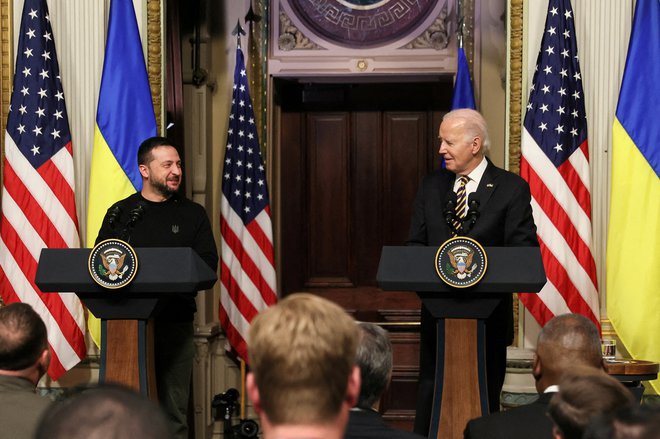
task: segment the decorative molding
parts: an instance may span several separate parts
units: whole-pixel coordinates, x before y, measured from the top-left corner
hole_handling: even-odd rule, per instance
[[[477,79],[474,74],[474,64],[475,42],[475,2],[480,0],[463,0],[463,13],[465,26],[464,28],[463,41],[464,51],[465,51],[474,85],[476,86]]]
[[[457,46],[452,40],[455,29],[455,2],[451,0],[435,0],[426,3],[427,11],[411,26],[401,28],[399,34],[392,29],[391,38],[380,38],[375,35],[373,41],[364,41],[359,38],[372,31],[364,30],[361,36],[356,36],[356,44],[347,44],[345,35],[333,34],[321,25],[332,27],[336,33],[342,28],[321,14],[325,9],[313,9],[322,4],[307,5],[293,0],[276,0],[270,3],[270,41],[275,42],[269,47],[268,72],[273,76],[302,77],[308,76],[329,77],[351,75],[355,76],[395,74],[408,76],[451,75],[456,72]],[[467,10],[472,14],[467,26],[473,25],[475,0],[466,0]],[[363,18],[352,25],[361,26],[366,15],[364,10],[355,9],[354,14]],[[474,38],[470,30],[467,40]],[[374,14],[382,12],[374,8]],[[473,47],[473,42],[469,41],[469,47]],[[306,13],[312,16],[300,15]],[[316,22],[323,19],[323,23]]]
[[[509,40],[510,52],[509,65],[510,75],[509,80],[510,84],[509,97],[509,149],[509,170],[515,173],[519,173],[520,169],[520,151],[522,119],[523,115],[522,92],[523,54],[523,8],[524,0],[510,0],[510,36]]]
[[[0,0],[0,97],[0,129],[3,134],[5,131],[11,92],[13,73],[13,66],[14,62],[13,57],[12,22],[13,13],[12,0]],[[2,150],[0,156],[4,157],[4,144],[5,136],[3,135],[1,140]],[[0,169],[0,177],[3,173]]]
[[[449,15],[447,5],[445,4],[433,23],[417,38],[402,48],[409,49],[431,48],[437,50],[441,50],[447,48],[450,40],[449,29]]]
[[[163,30],[163,13],[165,12],[160,0],[147,0],[147,68],[157,126],[160,132],[164,134],[163,117],[162,119],[164,98],[163,90],[164,84],[163,77],[164,73],[163,64],[163,40],[165,36]]]
[[[508,156],[509,170],[517,174],[520,172],[520,153],[522,118],[522,84],[523,62],[523,11],[524,0],[509,0],[510,13],[509,54],[509,94],[508,98],[509,108],[509,118],[508,122],[509,128]],[[514,346],[518,346],[518,340],[523,335],[518,332],[521,309],[521,305],[517,294],[514,294],[513,307],[514,331]]]
[[[268,62],[268,49],[269,45],[268,36],[269,14],[270,14],[268,2],[257,1],[253,1],[253,10],[256,16],[260,17],[258,22],[254,22],[249,26],[248,33],[249,44],[248,51],[248,77],[250,86],[249,88],[252,100],[253,106],[262,153],[265,162],[268,161],[267,149],[268,141],[267,137],[268,133],[266,123],[267,118]]]
[[[323,48],[312,41],[292,23],[292,21],[284,11],[280,11],[279,17],[280,19],[280,31],[278,41],[278,45],[280,49],[285,51],[294,50],[324,50]]]

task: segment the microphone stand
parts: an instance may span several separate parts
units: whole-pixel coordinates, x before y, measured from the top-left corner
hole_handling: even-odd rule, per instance
[[[462,224],[462,228],[464,229],[466,234],[473,228],[477,220],[480,215],[479,209],[479,201],[475,199],[469,200],[469,210],[465,220]]]
[[[144,207],[142,203],[138,203],[137,207],[136,207],[129,212],[129,219],[121,234],[123,240],[130,244],[130,235],[133,228],[136,223],[142,218],[144,211]]]

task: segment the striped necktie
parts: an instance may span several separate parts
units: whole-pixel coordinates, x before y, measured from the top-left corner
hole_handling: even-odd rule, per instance
[[[468,176],[460,176],[458,180],[459,180],[459,185],[456,193],[457,199],[455,210],[455,216],[453,222],[452,222],[454,230],[453,231],[453,236],[457,236],[461,226],[462,220],[466,216],[467,212],[466,191],[466,185],[469,180]]]

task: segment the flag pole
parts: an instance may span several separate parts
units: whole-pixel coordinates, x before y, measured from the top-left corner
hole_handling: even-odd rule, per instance
[[[458,0],[457,11],[457,33],[458,47],[459,49],[463,48],[463,37],[465,22],[464,24],[463,5],[463,0]]]
[[[244,360],[240,359],[241,382],[240,401],[240,420],[246,419],[245,413],[246,411],[246,398],[245,394],[246,390],[246,364]]]
[[[245,384],[246,380],[246,364],[243,358],[240,358],[241,383],[240,400],[240,418],[241,420],[245,419],[246,405],[246,394],[245,396],[246,388]],[[240,23],[240,19],[238,19],[235,27],[231,34],[237,37],[237,49],[241,49],[241,35],[246,35],[244,30]]]

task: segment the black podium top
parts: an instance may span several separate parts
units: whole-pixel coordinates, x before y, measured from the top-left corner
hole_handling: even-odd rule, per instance
[[[116,290],[109,290],[100,286],[93,281],[88,269],[89,248],[73,249],[43,249],[37,270],[35,282],[43,292],[109,293],[170,293],[193,292],[210,288],[217,281],[217,276],[190,247],[163,247],[161,248],[135,248],[138,259],[138,271],[131,284]]]
[[[546,278],[539,247],[485,247],[488,260],[488,267],[483,279],[476,285],[465,289],[452,287],[444,283],[439,277],[435,269],[435,258],[438,248],[434,247],[412,246],[385,246],[382,250],[377,276],[378,285],[385,290],[398,290],[424,292],[450,292],[467,291],[480,293],[538,292],[546,282]]]
[[[183,293],[194,293],[198,291],[211,288],[217,280],[217,275],[199,256],[193,249],[184,247],[164,247],[160,248],[135,248],[138,259],[138,269],[135,277],[129,285],[116,289],[107,289],[94,282],[88,268],[89,248],[75,249],[42,249],[35,280],[38,287],[44,292],[75,292],[95,316],[104,319],[147,319],[153,316],[170,297]]]

